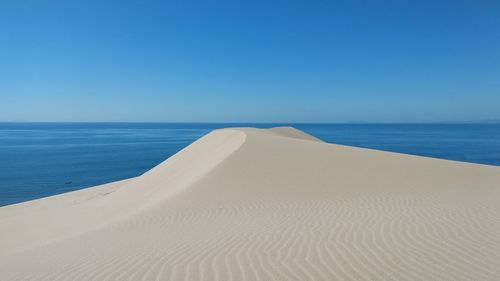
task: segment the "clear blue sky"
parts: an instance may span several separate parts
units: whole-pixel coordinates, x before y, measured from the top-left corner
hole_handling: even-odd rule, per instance
[[[359,121],[386,122],[451,121],[500,119],[500,0],[404,1],[139,1],[49,1],[0,1],[0,121],[177,121],[288,122],[346,122]]]

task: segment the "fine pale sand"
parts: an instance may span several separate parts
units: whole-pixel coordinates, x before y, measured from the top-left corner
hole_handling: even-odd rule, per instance
[[[500,168],[328,144],[292,128],[256,129],[245,128],[216,130],[197,141],[166,161],[139,177],[42,199],[0,208],[0,280],[339,280],[500,280]]]

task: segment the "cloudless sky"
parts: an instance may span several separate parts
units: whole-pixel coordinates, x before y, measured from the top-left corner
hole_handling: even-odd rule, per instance
[[[395,1],[255,1],[112,1],[98,0],[44,1],[0,0],[0,121],[63,121],[268,122],[428,122],[482,120],[500,120],[500,0]]]

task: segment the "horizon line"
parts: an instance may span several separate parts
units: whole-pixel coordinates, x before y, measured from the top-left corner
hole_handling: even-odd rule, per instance
[[[27,124],[32,123],[60,124],[64,123],[69,124],[69,123],[78,124],[500,124],[500,120],[476,120],[454,121],[408,121],[404,122],[390,121],[335,121],[329,122],[321,121],[311,122],[289,121],[290,122],[282,121],[264,121],[266,122],[258,121],[192,121],[0,121],[0,124],[11,123]]]

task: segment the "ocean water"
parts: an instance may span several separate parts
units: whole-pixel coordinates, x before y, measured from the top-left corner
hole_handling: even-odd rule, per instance
[[[21,202],[123,179],[138,176],[174,154],[203,135],[216,128],[250,126],[263,128],[284,125],[291,125],[328,142],[438,158],[500,166],[500,124],[259,124],[129,123],[0,123],[0,206]]]

